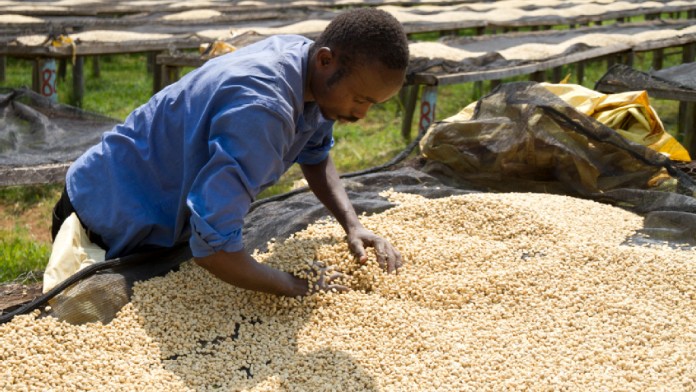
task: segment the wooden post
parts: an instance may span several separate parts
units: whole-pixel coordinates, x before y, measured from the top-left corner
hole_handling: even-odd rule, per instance
[[[420,87],[420,85],[410,85],[402,87],[403,97],[404,112],[403,112],[401,133],[403,138],[409,142],[411,139],[411,131],[414,113]]]
[[[696,102],[680,102],[679,116],[680,118],[679,124],[680,132],[683,136],[683,142],[684,146],[687,150],[692,158],[696,156]]]
[[[92,73],[93,77],[98,78],[100,77],[100,64],[98,55],[95,55],[91,57],[92,63]]]
[[[696,43],[694,42],[690,42],[692,43],[685,44],[682,49],[682,63],[687,63],[694,62],[696,55]]]
[[[155,67],[155,71],[159,71],[159,86],[156,86],[158,91],[168,86],[176,81],[178,77],[179,73],[179,68],[174,65],[172,66],[163,64],[158,67]]]
[[[687,150],[692,158],[696,157],[696,102],[680,102],[679,107],[679,122],[678,126],[684,146]],[[684,45],[682,48],[682,62],[687,63],[694,62],[696,55],[696,43],[692,42]]]
[[[543,71],[537,71],[529,75],[529,80],[531,81],[540,82],[538,83],[544,82],[546,78],[546,74],[545,71],[541,70]]]
[[[577,84],[581,85],[584,81],[584,77],[585,63],[586,62],[582,61],[576,64],[576,78]]]
[[[475,101],[481,98],[483,94],[483,82],[481,81],[476,81],[473,83],[473,87],[471,101]]]
[[[164,87],[167,85],[171,84],[179,80],[180,76],[180,70],[181,68],[177,66],[166,66],[165,65],[164,70],[167,74],[167,84],[162,86]]]
[[[652,59],[652,67],[654,70],[658,70],[662,69],[663,65],[664,55],[664,50],[663,48],[659,48],[652,51],[653,58]]]
[[[32,62],[32,90],[35,92],[39,93],[40,91],[40,77],[41,59],[39,58],[35,58]]]
[[[157,65],[156,65],[153,70],[153,91],[152,93],[153,95],[160,91],[162,87],[162,80],[161,82],[162,76],[161,67]]]
[[[84,56],[77,55],[75,60],[75,64],[73,66],[73,91],[72,104],[78,107],[82,107],[84,94]]]
[[[156,59],[156,55],[153,56],[154,61],[152,66],[153,82],[153,95],[160,91],[165,85],[163,80],[164,78],[163,65],[158,64]],[[150,57],[151,53],[148,53],[148,65],[150,61]]]
[[[561,81],[563,77],[562,72],[562,67],[560,66],[558,67],[554,67],[552,71],[552,78],[553,83],[557,83]]]
[[[157,52],[148,52],[147,55],[146,69],[148,74],[152,74],[152,73],[156,72],[157,65],[156,60]]]
[[[66,77],[67,67],[67,60],[64,58],[60,58],[62,59],[59,59],[58,73],[58,77],[63,81],[65,81]]]

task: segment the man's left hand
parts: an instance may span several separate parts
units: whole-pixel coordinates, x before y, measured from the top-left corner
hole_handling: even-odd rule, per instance
[[[388,241],[368,230],[364,228],[359,228],[348,233],[347,239],[350,250],[358,259],[360,263],[366,263],[367,257],[365,247],[373,247],[375,250],[377,263],[389,273],[397,272],[402,265],[402,257],[398,250],[391,245]]]

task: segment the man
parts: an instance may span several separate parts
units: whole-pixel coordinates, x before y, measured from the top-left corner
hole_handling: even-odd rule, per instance
[[[107,259],[154,248],[170,247],[188,241],[196,262],[222,280],[242,288],[289,296],[305,295],[308,291],[307,281],[255,261],[244,248],[241,235],[244,217],[257,194],[276,181],[295,162],[299,163],[310,188],[344,228],[351,251],[364,263],[366,259],[365,246],[375,247],[378,262],[390,273],[401,267],[401,255],[391,244],[362,226],[342,186],[329,154],[333,142],[332,131],[334,121],[356,121],[364,117],[371,105],[383,102],[396,94],[402,85],[408,63],[407,39],[399,22],[385,11],[367,8],[349,11],[337,16],[315,42],[299,36],[275,36],[211,60],[160,92],[132,113],[75,162],[67,173],[65,190],[54,211],[53,238],[64,220],[74,211],[93,242],[105,249]],[[322,273],[319,289],[344,289]]]

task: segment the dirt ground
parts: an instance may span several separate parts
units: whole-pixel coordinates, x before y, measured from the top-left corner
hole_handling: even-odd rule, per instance
[[[39,297],[42,293],[42,282],[38,282],[27,285],[16,283],[9,283],[0,285],[0,315],[10,312],[22,305]]]

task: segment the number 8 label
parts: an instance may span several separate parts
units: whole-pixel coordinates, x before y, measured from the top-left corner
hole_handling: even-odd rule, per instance
[[[41,95],[50,99],[55,102],[57,102],[58,98],[56,83],[57,78],[56,63],[55,59],[48,59],[42,63],[42,67],[40,71],[40,86],[39,91]]]

